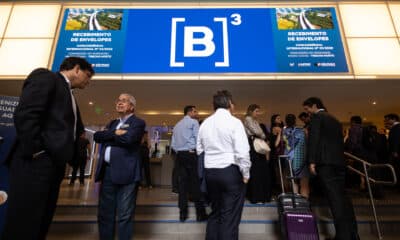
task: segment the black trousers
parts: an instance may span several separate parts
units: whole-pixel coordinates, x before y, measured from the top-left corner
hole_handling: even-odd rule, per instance
[[[77,177],[77,172],[79,167],[80,172],[79,179],[80,183],[84,183],[85,172],[86,164],[86,157],[78,160],[77,164],[76,164],[72,166],[73,170],[72,171],[70,183],[74,183]]]
[[[200,182],[198,175],[198,162],[196,153],[183,151],[177,153],[176,164],[177,162],[178,180],[179,196],[178,205],[182,213],[187,213],[188,203],[188,196],[190,195],[195,204],[197,214],[205,214],[205,209],[204,204],[201,200]]]
[[[222,169],[205,169],[206,180],[209,199],[210,199],[212,211],[208,220],[206,232],[206,240],[237,240],[239,235],[239,227],[245,198],[246,186],[243,182],[242,174],[240,173],[239,169],[236,165],[232,165]]]
[[[357,225],[355,217],[354,210],[351,202],[346,193],[345,188],[345,167],[331,166],[317,166],[317,173],[319,177],[324,193],[327,198],[330,209],[333,217],[336,233],[335,240],[355,240],[359,239],[358,234]]]
[[[146,185],[147,187],[148,185],[148,187],[152,185],[151,179],[150,166],[150,159],[151,158],[143,156],[145,157],[142,158],[143,162],[142,165],[144,170],[144,174]]]
[[[45,239],[54,214],[59,193],[60,184],[64,176],[65,167],[56,166],[53,161],[47,153],[41,154],[34,159],[17,156],[18,152],[12,160],[10,170],[10,186],[8,206],[3,234],[1,240],[43,240]]]
[[[178,188],[179,183],[178,174],[178,169],[176,157],[176,153],[174,151],[173,153],[173,160],[174,164],[172,172],[172,177],[171,181],[172,185],[172,192],[177,193],[179,192],[179,186]]]

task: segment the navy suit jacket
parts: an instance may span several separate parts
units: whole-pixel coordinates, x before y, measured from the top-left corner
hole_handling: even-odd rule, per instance
[[[145,128],[145,121],[132,114],[119,129],[128,131],[124,134],[119,136],[115,134],[116,127],[119,123],[119,119],[114,120],[109,123],[104,131],[99,131],[94,134],[94,139],[96,142],[101,144],[99,161],[96,169],[95,182],[103,180],[105,166],[104,157],[105,149],[109,146],[111,146],[110,159],[111,177],[113,184],[128,184],[142,180],[141,179],[141,168],[140,145]]]

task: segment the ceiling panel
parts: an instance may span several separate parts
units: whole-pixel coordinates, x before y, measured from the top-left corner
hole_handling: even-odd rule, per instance
[[[76,97],[79,103],[83,118],[86,124],[104,124],[114,117],[114,100],[122,92],[132,93],[137,98],[137,109],[138,115],[145,119],[149,125],[158,125],[164,123],[173,126],[181,116],[176,114],[181,111],[185,105],[196,105],[200,112],[212,112],[212,96],[217,90],[226,89],[232,92],[236,107],[236,112],[241,118],[249,104],[256,103],[261,105],[262,111],[261,121],[268,123],[271,115],[277,113],[284,115],[288,113],[299,114],[302,110],[302,103],[307,97],[314,96],[321,97],[328,109],[342,121],[346,123],[352,114],[360,115],[369,122],[373,122],[381,126],[383,115],[391,112],[400,113],[400,105],[398,101],[398,95],[400,91],[400,80],[362,80],[342,81],[331,80],[327,81],[93,81],[87,89],[76,91]],[[23,81],[0,81],[0,95],[19,95]],[[149,115],[153,112],[160,114],[154,115]],[[94,105],[88,105],[91,100]],[[200,118],[206,118],[203,114]],[[371,104],[375,101],[376,105]]]

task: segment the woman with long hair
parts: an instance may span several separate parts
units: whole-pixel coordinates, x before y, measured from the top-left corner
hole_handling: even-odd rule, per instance
[[[275,114],[271,116],[270,134],[269,139],[271,151],[270,154],[271,178],[272,184],[272,188],[276,187],[277,185],[277,163],[279,155],[283,155],[284,153],[284,144],[282,136],[283,129],[284,125],[280,115],[279,114]]]
[[[271,201],[271,171],[267,156],[264,154],[257,153],[254,148],[254,139],[258,138],[263,140],[267,140],[267,136],[262,129],[258,120],[260,113],[260,106],[256,104],[252,104],[248,107],[246,116],[244,122],[246,133],[249,139],[250,151],[250,159],[252,163],[250,170],[250,177],[247,188],[247,197],[251,203],[263,203]]]

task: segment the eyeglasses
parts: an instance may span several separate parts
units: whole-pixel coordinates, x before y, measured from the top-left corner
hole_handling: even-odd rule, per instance
[[[115,102],[116,104],[121,103],[125,103],[123,104],[128,103],[129,103],[131,102],[127,99],[116,99]]]

